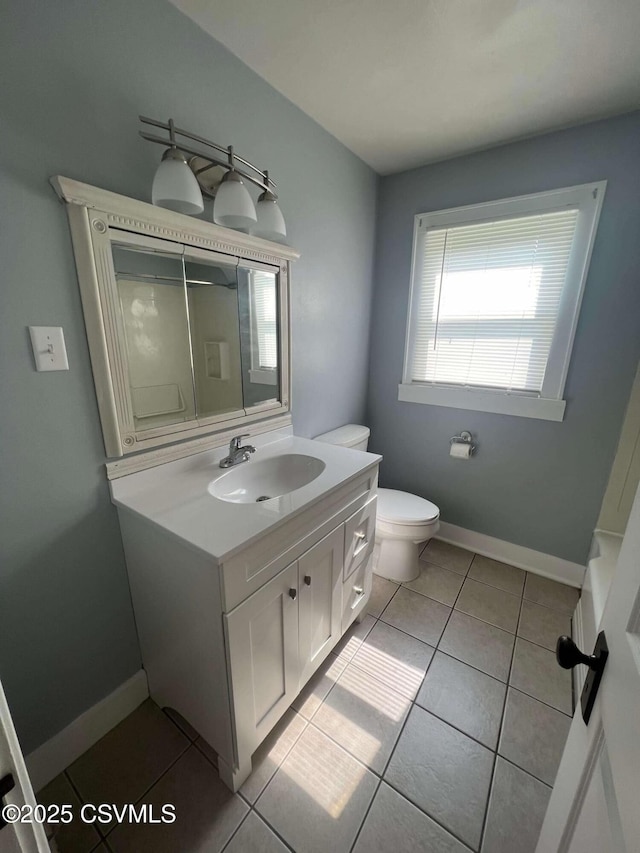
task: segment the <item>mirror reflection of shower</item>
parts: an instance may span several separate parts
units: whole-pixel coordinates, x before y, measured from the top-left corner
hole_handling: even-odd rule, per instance
[[[187,421],[220,417],[272,400],[278,400],[280,395],[278,310],[276,273],[269,268],[247,268],[219,260],[217,256],[211,260],[114,245],[113,258],[118,288],[122,326],[126,343],[129,383],[136,429],[147,430]]]

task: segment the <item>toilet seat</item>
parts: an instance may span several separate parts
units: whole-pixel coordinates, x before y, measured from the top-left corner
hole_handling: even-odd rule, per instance
[[[406,527],[416,527],[436,521],[439,517],[439,510],[437,506],[429,501],[418,496],[397,490],[378,488],[377,517],[378,522]]]

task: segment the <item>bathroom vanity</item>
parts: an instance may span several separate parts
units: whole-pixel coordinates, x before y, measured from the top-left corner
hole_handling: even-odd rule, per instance
[[[161,707],[170,706],[182,714],[218,753],[220,777],[235,791],[251,773],[251,756],[351,624],[362,614],[371,590],[378,456],[294,437],[289,428],[258,436],[252,459],[226,472],[218,466],[226,450],[208,451],[113,480],[110,488],[119,513],[139,639],[151,696]],[[286,493],[260,502],[251,490],[259,483],[259,491],[278,481],[280,490],[303,479],[305,466],[313,480]]]
[[[118,509],[142,658],[152,699],[181,713],[218,753],[220,777],[235,792],[251,772],[252,754],[355,619],[362,616],[371,588],[379,456],[294,437],[291,424],[289,294],[291,262],[299,256],[294,249],[57,176],[51,184],[67,206],[105,447],[112,498]],[[243,435],[257,448],[248,460],[228,469],[219,467],[231,439]]]

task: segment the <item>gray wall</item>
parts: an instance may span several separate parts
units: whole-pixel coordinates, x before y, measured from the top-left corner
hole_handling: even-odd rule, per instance
[[[138,138],[138,113],[175,121],[223,144],[233,143],[242,155],[269,169],[278,183],[291,243],[303,253],[293,277],[294,418],[298,433],[306,436],[363,416],[366,391],[376,186],[376,175],[351,153],[164,0],[1,0],[0,176],[0,232],[2,267],[2,309],[0,313],[0,357],[3,368],[0,426],[3,455],[0,518],[0,672],[25,751],[33,749],[135,672],[140,664],[117,518],[111,505],[103,468],[104,457],[66,216],[47,181],[51,175],[62,174],[136,198],[149,199],[152,177],[162,149]],[[69,373],[38,374],[34,371],[26,328],[30,325],[63,325],[71,364]]]
[[[445,521],[583,564],[615,451],[640,349],[640,112],[548,135],[381,179],[378,201],[376,276],[372,325],[368,414],[372,429],[372,449],[384,455],[380,484],[412,491],[438,503]],[[401,380],[410,278],[413,216],[420,213],[604,179],[608,184],[586,287],[565,392],[567,405],[564,423],[557,423],[416,404],[397,402],[398,384]],[[481,446],[477,456],[467,463],[448,457],[449,438],[464,428],[472,431]]]

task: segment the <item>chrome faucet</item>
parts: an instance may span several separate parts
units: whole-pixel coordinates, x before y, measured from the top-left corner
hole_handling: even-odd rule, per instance
[[[251,454],[255,452],[255,447],[248,445],[241,446],[240,443],[242,439],[249,436],[251,434],[243,434],[232,438],[229,447],[229,454],[221,460],[219,464],[221,468],[228,468],[249,460]]]

